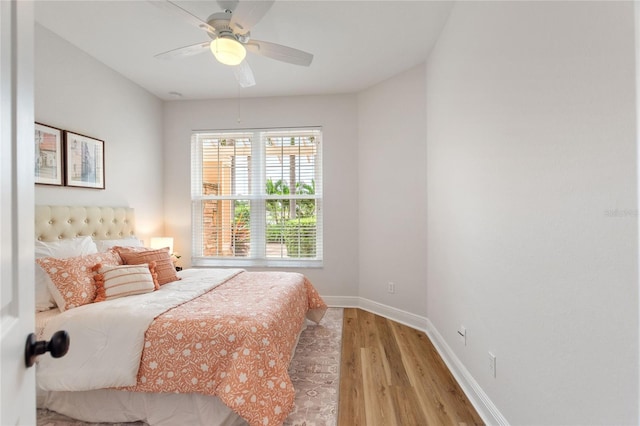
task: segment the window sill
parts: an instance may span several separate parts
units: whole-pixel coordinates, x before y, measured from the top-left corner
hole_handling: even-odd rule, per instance
[[[279,259],[230,259],[196,258],[192,258],[192,267],[254,267],[297,268],[323,268],[323,260],[315,259],[306,260],[302,259],[293,259],[289,260]]]

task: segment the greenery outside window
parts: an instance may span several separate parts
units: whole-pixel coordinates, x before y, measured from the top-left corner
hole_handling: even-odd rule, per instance
[[[273,266],[322,267],[322,193],[321,130],[316,128],[197,132],[192,135],[192,184],[191,188],[193,233],[192,262],[193,266]]]

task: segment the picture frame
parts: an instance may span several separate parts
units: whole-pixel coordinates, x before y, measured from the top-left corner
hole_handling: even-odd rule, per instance
[[[58,128],[41,123],[35,122],[34,129],[35,156],[34,161],[34,178],[35,184],[62,186],[64,173],[63,148],[63,130]]]
[[[65,131],[65,185],[71,187],[75,187],[99,189],[105,189],[104,145],[104,141],[92,137],[69,131]]]

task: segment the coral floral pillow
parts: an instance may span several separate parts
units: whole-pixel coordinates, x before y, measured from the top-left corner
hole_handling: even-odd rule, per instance
[[[152,292],[158,289],[159,285],[157,279],[157,275],[155,271],[156,263],[152,261],[149,264],[133,265],[104,266],[100,263],[93,268],[97,273],[94,277],[97,295],[94,302],[99,302],[116,298]]]
[[[178,280],[175,268],[169,253],[169,248],[153,250],[139,251],[135,247],[133,250],[123,247],[115,247],[114,249],[118,252],[124,264],[129,265],[136,265],[148,263],[154,261],[156,262],[156,269],[158,284],[163,285]]]
[[[92,268],[99,263],[103,265],[121,265],[121,260],[117,253],[110,251],[103,253],[99,253],[63,259],[48,257],[35,260],[50,277],[49,289],[55,301],[61,312],[93,302],[96,296],[96,289]]]

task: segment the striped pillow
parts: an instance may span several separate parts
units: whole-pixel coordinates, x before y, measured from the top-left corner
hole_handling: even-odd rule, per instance
[[[155,270],[155,261],[148,264],[136,265],[103,266],[99,264],[93,268],[97,273],[94,277],[96,285],[96,295],[95,302],[99,302],[137,294],[149,293],[159,288],[157,277]]]
[[[158,275],[158,281],[160,285],[162,285],[181,279],[176,275],[176,270],[170,256],[168,247],[160,249],[154,250],[136,251],[140,248],[114,247],[114,248],[120,256],[124,264],[129,265],[136,265],[145,264],[155,260],[156,264],[156,271]]]

